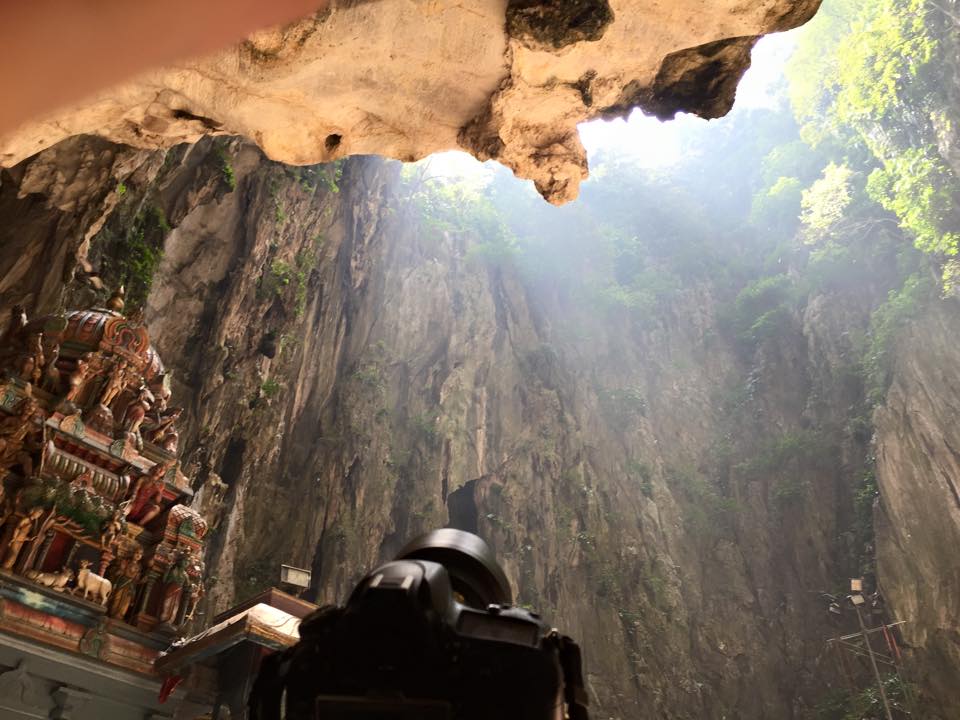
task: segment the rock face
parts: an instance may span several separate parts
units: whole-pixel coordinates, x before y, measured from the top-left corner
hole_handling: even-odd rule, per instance
[[[331,9],[287,27],[263,32],[216,56],[153,72],[0,139],[0,165],[11,166],[73,134],[91,133],[138,148],[164,148],[210,134],[241,134],[257,143],[270,158],[297,165],[326,162],[356,154],[375,153],[407,161],[441,150],[463,149],[482,159],[494,158],[535,183],[546,199],[557,204],[575,198],[588,169],[576,126],[587,119],[627,114],[634,106],[664,118],[683,110],[714,118],[727,112],[732,105],[737,81],[748,66],[751,46],[760,35],[800,25],[815,13],[819,0],[768,0],[752,3],[722,0],[705,9],[701,2],[646,3],[639,0],[492,0],[464,5],[407,0],[400,2],[332,3]]]
[[[877,568],[881,587],[889,603],[901,617],[909,620],[904,633],[907,642],[929,653],[928,682],[947,702],[944,717],[960,714],[960,695],[957,691],[956,670],[960,661],[960,563],[954,550],[960,542],[960,387],[955,370],[960,357],[956,341],[960,328],[955,305],[948,305],[924,318],[901,339],[895,378],[884,406],[876,412],[877,477],[882,496],[877,509]]]
[[[418,532],[447,523],[482,534],[495,546],[520,603],[533,605],[584,644],[589,694],[597,717],[722,718],[803,718],[838,678],[823,641],[848,627],[833,624],[819,595],[858,573],[850,532],[855,482],[866,470],[871,445],[850,423],[850,409],[862,400],[862,388],[849,380],[853,329],[862,329],[885,287],[813,297],[802,317],[786,317],[783,332],[745,356],[725,334],[711,287],[696,284],[648,324],[599,323],[559,287],[536,287],[506,268],[478,263],[469,252],[474,239],[423,226],[393,163],[354,158],[340,166],[285,168],[239,140],[209,139],[165,153],[132,150],[87,137],[64,142],[2,175],[0,240],[19,254],[3,253],[2,307],[23,302],[32,314],[89,302],[126,267],[132,296],[145,298],[150,335],[174,373],[176,397],[185,399],[183,457],[199,484],[228,483],[222,523],[212,536],[207,563],[211,577],[205,618],[273,582],[280,562],[313,568],[316,599],[341,601],[360,576]],[[952,375],[956,313],[944,303],[906,341],[887,405],[878,415],[877,474],[885,495],[878,541],[879,577],[893,614],[915,618],[908,637],[945,719],[957,705],[949,669],[955,660],[957,573],[950,551],[956,540],[955,491],[957,387]],[[152,266],[140,275],[121,263],[131,256]]]

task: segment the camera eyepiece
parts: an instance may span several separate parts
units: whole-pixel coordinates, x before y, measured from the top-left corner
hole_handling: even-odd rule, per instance
[[[504,572],[497,562],[491,549],[483,539],[471,533],[453,528],[442,528],[426,533],[407,544],[397,555],[397,560],[412,559],[436,562],[444,566],[450,577],[453,590],[461,595],[467,605],[482,609],[491,604],[508,604],[512,602],[512,590]]]

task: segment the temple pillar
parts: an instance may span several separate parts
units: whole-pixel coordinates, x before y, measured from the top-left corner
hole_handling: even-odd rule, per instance
[[[44,539],[37,553],[33,568],[28,569],[34,569],[43,567],[48,553],[56,534],[53,529],[46,531]]]

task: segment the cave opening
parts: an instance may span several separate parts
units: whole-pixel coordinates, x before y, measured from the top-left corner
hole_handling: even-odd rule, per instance
[[[479,511],[475,496],[478,480],[474,479],[466,482],[459,488],[449,493],[447,497],[448,519],[448,526],[457,529],[477,534],[479,526]]]

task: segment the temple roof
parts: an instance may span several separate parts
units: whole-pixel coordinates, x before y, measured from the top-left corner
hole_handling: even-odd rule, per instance
[[[117,311],[105,308],[90,308],[37,318],[29,324],[28,331],[43,332],[45,337],[60,344],[62,352],[79,354],[101,350],[120,356],[135,364],[149,383],[164,374],[164,367],[161,358],[150,342],[146,327],[138,320],[126,317]]]

